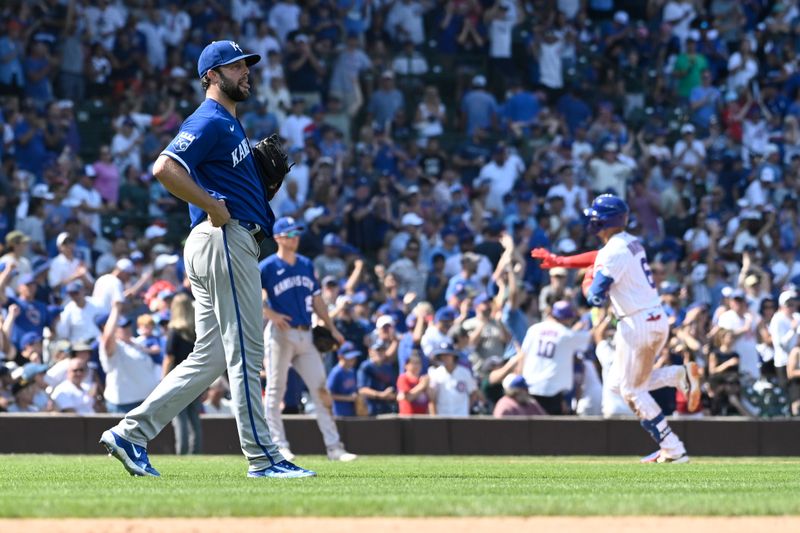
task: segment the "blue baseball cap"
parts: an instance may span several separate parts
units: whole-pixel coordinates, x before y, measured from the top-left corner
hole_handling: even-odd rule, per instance
[[[42,336],[35,332],[28,332],[23,335],[20,340],[20,347],[24,349],[24,348],[28,346],[36,343],[42,341]]]
[[[516,389],[521,389],[528,390],[528,385],[523,376],[514,374],[510,374],[503,379],[502,384],[504,390],[508,391]]]
[[[96,316],[94,320],[95,324],[99,329],[103,329],[110,315],[109,313],[103,313]],[[131,319],[125,316],[120,316],[117,323],[118,327],[129,327],[132,323]]]
[[[33,265],[33,276],[35,277],[49,270],[51,262],[48,260],[40,258],[34,261],[32,267]]]
[[[447,321],[453,321],[457,318],[457,313],[454,308],[449,306],[445,306],[437,310],[434,317],[436,322]]]
[[[176,294],[176,292],[169,289],[166,289],[161,291],[157,294],[158,299],[165,300],[174,297]]]
[[[490,300],[489,296],[485,293],[482,293],[475,297],[473,301],[473,305],[476,307],[480,305],[489,301]]]
[[[430,358],[434,358],[441,355],[447,354],[456,355],[456,351],[452,343],[448,342],[441,342],[432,350],[430,354]]]
[[[395,312],[395,308],[393,304],[390,302],[385,302],[385,303],[379,306],[376,311],[377,314],[392,314]]]
[[[227,65],[243,59],[249,67],[261,61],[261,56],[257,54],[248,54],[244,53],[241,47],[234,41],[224,40],[226,41],[215,41],[206,46],[200,55],[198,62],[198,74],[200,78],[209,70],[217,67]]]
[[[32,381],[36,375],[44,373],[48,370],[48,366],[46,364],[32,363],[28,363],[23,366],[22,377],[23,381]]]
[[[567,320],[575,317],[575,311],[570,302],[563,300],[561,300],[554,303],[552,307],[551,314],[553,317],[559,320]]]
[[[736,299],[742,299],[742,300],[746,299],[746,293],[741,289],[734,289],[730,294],[729,298]]]
[[[75,293],[79,291],[84,288],[84,284],[80,280],[76,280],[71,282],[66,285],[65,290],[68,293]]]
[[[346,359],[353,359],[358,357],[362,354],[355,346],[353,343],[348,341],[343,344],[338,351],[338,356],[342,357]]]
[[[666,294],[671,295],[677,294],[680,290],[680,285],[676,283],[669,281],[664,281],[659,285],[659,289],[662,294]]]
[[[104,327],[109,317],[109,313],[102,313],[97,315],[96,315],[94,319],[94,322],[97,327],[102,330]]]
[[[323,245],[325,246],[340,247],[343,243],[342,239],[337,234],[333,233],[328,233],[323,239]]]
[[[275,223],[273,227],[273,234],[277,236],[285,234],[294,231],[304,231],[305,227],[302,222],[297,220],[292,217],[280,217]]]
[[[22,274],[24,275],[20,275],[17,281],[17,286],[30,284],[35,282],[35,276],[32,274]]]

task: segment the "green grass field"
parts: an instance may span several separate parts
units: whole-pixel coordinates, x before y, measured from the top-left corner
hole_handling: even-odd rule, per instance
[[[305,457],[297,463],[318,470],[319,478],[294,480],[246,479],[246,464],[240,456],[203,456],[192,458],[157,456],[152,460],[163,478],[130,478],[117,461],[103,456],[0,455],[0,517],[141,517],[268,516],[484,516],[507,515],[771,515],[800,514],[800,460],[695,458],[689,465],[639,465],[636,458],[490,457],[365,457],[351,464],[332,463],[320,457]]]

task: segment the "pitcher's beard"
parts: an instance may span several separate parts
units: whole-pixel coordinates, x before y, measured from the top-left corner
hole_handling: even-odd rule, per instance
[[[219,87],[221,91],[233,101],[238,102],[245,101],[249,95],[249,90],[246,94],[239,85],[239,83],[227,77],[219,71],[219,75],[221,80]]]

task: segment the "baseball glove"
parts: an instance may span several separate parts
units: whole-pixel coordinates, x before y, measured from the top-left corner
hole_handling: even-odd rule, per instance
[[[281,144],[280,139],[277,134],[273,134],[258,142],[253,148],[253,152],[258,170],[266,190],[267,199],[271,200],[279,190],[287,173],[288,173],[292,165],[288,164],[288,156]]]
[[[329,329],[323,326],[315,326],[312,330],[312,337],[314,345],[320,353],[325,353],[330,352],[338,348],[338,343]]]

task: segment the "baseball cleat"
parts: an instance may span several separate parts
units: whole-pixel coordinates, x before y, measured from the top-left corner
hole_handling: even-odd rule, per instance
[[[296,456],[295,455],[288,447],[280,447],[279,450],[280,454],[288,461],[290,461],[294,460]]]
[[[133,443],[119,436],[111,430],[107,430],[101,435],[100,444],[105,447],[109,454],[119,460],[130,474],[134,476],[145,476],[160,477],[160,473],[152,467],[149,461],[146,448]]]
[[[300,467],[287,460],[285,460],[275,464],[274,467],[279,469],[291,475],[287,476],[288,477],[298,478],[305,477],[314,477],[317,475],[316,472],[306,469]]]
[[[667,455],[663,450],[659,449],[651,454],[642,458],[639,462],[644,463],[657,463],[666,464],[664,463],[677,464],[688,463],[690,459],[687,453],[674,458]]]
[[[345,450],[343,446],[336,446],[328,449],[327,454],[328,459],[332,461],[349,462],[356,460],[358,457],[356,454],[350,453]]]
[[[280,478],[284,479],[296,477],[300,477],[301,476],[292,475],[288,472],[284,470],[280,469],[273,465],[264,469],[255,471],[248,471],[247,476],[249,478]]]
[[[689,412],[692,413],[697,411],[699,407],[701,398],[700,377],[700,371],[698,366],[694,361],[684,365],[686,375],[685,394],[687,398],[688,405],[687,406]]]

